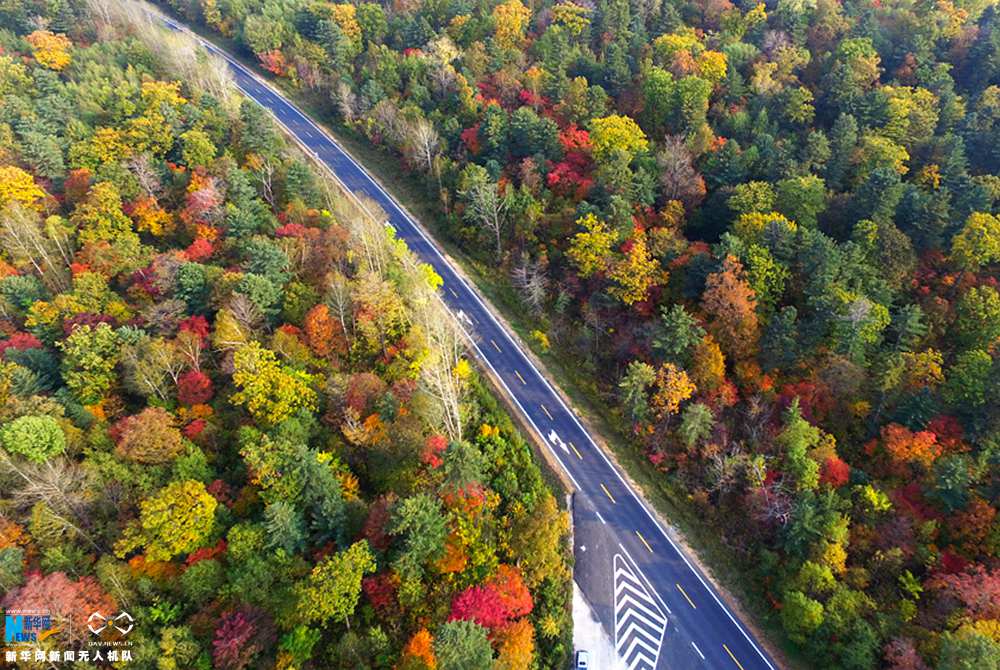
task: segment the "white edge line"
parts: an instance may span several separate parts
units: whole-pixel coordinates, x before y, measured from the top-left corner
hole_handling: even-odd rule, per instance
[[[674,550],[681,558],[718,605],[771,670],[774,666],[724,604],[685,555],[677,546],[643,501],[582,425],[575,414],[517,345],[512,337],[484,303],[478,294],[450,264],[424,231],[421,225],[381,185],[363,166],[332,137],[268,82],[232,58],[224,50],[216,48],[215,53],[270,90],[290,109],[318,131],[321,135],[335,146],[345,158],[352,163],[413,227],[438,257],[452,272],[458,281],[470,294],[532,370],[615,474]],[[544,438],[537,426],[501,378],[501,383],[537,433]],[[181,27],[183,31],[193,36],[203,46],[208,42],[185,27]],[[557,455],[557,459],[578,490],[582,490]],[[348,193],[354,194],[335,174],[330,167],[325,166]],[[474,345],[495,375],[499,376],[478,347]],[[279,120],[279,124],[288,132],[295,135],[288,127]],[[277,115],[263,105],[275,120]],[[246,97],[254,98],[244,91]],[[556,454],[549,444],[549,450]]]

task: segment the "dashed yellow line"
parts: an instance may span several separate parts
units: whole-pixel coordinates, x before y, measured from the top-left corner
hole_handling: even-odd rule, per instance
[[[600,485],[602,489],[606,496],[610,499],[613,504],[617,504],[615,499],[607,488],[602,482]]]
[[[727,645],[723,643],[723,647],[733,661],[740,670],[744,670],[743,666],[735,656],[730,650]]]
[[[674,583],[676,587],[685,598],[688,602],[692,608],[697,609],[696,606],[692,600],[688,595],[684,589],[677,583]],[[735,661],[735,656],[734,659]]]
[[[550,420],[553,420],[553,418],[549,411],[545,406],[544,404],[540,405],[540,406],[542,410]]]
[[[515,371],[515,374],[520,381],[523,385],[526,385],[526,382],[522,376],[519,371]]]
[[[496,340],[491,339],[490,341],[492,345],[496,350],[497,352],[501,352],[502,351],[495,341]]]
[[[568,442],[569,445],[580,460],[584,459],[579,451],[572,442]]]
[[[638,530],[635,530],[635,533],[640,540],[644,545],[649,552],[653,554],[653,550],[649,544],[643,536]]]

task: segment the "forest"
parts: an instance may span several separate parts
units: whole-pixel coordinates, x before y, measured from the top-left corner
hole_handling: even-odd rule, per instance
[[[0,2],[0,603],[5,609],[44,612],[52,626],[25,645],[5,645],[4,667],[39,668],[96,666],[158,670],[215,668],[477,670],[566,667],[570,651],[568,516],[532,451],[467,359],[460,332],[436,295],[441,279],[288,144],[261,109],[237,95],[222,68],[182,38],[138,24],[120,3]],[[135,625],[109,626],[94,646],[92,613],[127,613]]]
[[[814,668],[974,669],[1000,667],[1000,367],[996,361],[1000,324],[1000,154],[1000,17],[994,3],[977,0],[417,0],[341,3],[300,0],[168,0],[172,11],[230,41],[289,90],[319,103],[338,124],[402,160],[441,214],[436,228],[518,297],[517,310],[537,324],[536,347],[557,349],[596,405],[607,407],[632,452],[688,505],[737,558],[745,582],[789,651]]]

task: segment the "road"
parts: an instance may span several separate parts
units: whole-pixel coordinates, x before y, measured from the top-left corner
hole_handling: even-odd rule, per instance
[[[226,60],[242,93],[266,108],[285,129],[294,136],[352,192],[365,194],[382,208],[399,236],[425,262],[429,263],[443,279],[442,297],[472,335],[472,345],[480,360],[492,371],[515,406],[548,447],[575,487],[577,581],[587,598],[596,604],[602,623],[612,636],[628,670],[655,670],[659,668],[709,668],[721,670],[775,670],[776,664],[723,602],[709,582],[675,542],[578,419],[497,318],[494,309],[460,275],[419,223],[352,157],[335,140],[281,94],[221,49],[197,36],[173,19],[158,16],[170,29],[187,32],[212,53]]]

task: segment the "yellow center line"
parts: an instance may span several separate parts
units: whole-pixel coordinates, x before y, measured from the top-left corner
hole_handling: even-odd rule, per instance
[[[543,411],[549,419],[549,420],[553,420],[553,418],[548,409],[542,404],[540,406]]]
[[[637,536],[651,554],[653,550],[649,544],[640,532],[637,529],[635,532]]]
[[[579,451],[572,442],[568,442],[569,445],[581,461],[583,457]]]
[[[526,385],[526,382],[522,376],[519,371],[515,371],[515,374],[517,377],[521,382],[521,383]]]
[[[616,501],[607,488],[602,482],[600,485],[602,490],[611,501],[614,504],[616,504]]]
[[[674,583],[676,587],[686,599],[692,608],[697,609],[694,603],[683,588],[677,583]]]
[[[730,650],[727,645],[723,643],[723,647],[733,661],[740,670],[744,670],[743,666],[735,656]]]
[[[501,352],[501,350],[500,348],[495,341],[495,340],[492,339],[490,340],[492,345],[496,350],[497,352]]]

